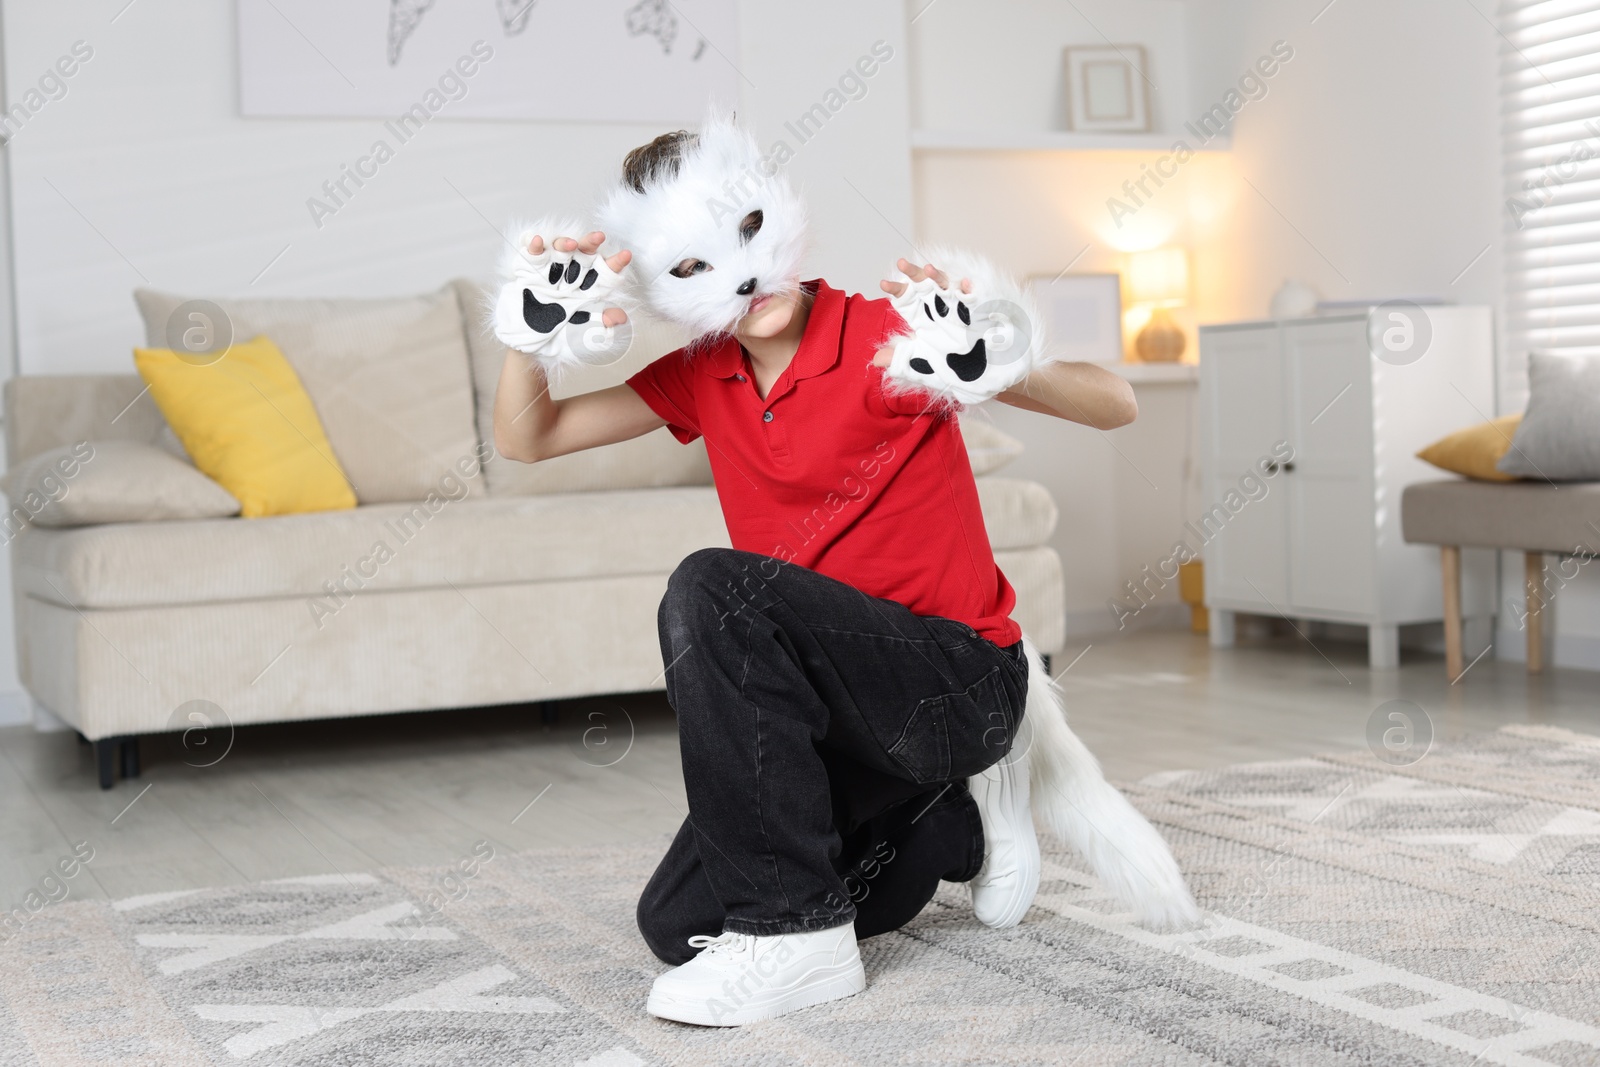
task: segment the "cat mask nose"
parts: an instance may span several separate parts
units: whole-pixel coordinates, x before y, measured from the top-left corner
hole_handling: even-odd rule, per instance
[[[747,296],[755,291],[757,284],[757,279],[752,277],[740,285],[736,290],[737,294],[743,296]]]

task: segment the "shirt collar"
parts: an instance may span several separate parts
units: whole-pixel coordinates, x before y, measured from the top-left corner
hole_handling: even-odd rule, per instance
[[[801,282],[802,287],[815,295],[801,342],[787,372],[793,380],[812,377],[830,369],[839,361],[846,295],[820,279]],[[719,378],[728,378],[742,371],[745,362],[743,350],[735,337],[728,335],[724,341],[700,357],[701,367],[706,373]]]

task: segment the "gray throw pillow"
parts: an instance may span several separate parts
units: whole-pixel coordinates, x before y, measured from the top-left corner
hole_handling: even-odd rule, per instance
[[[1501,472],[1526,478],[1555,481],[1600,481],[1600,356],[1563,356],[1534,353],[1529,358],[1530,394],[1527,409],[1510,448],[1496,466]]]
[[[0,487],[8,497],[7,522],[12,526],[32,524],[47,528],[138,521],[215,518],[238,515],[241,504],[229,492],[191,465],[150,444],[121,440],[103,440],[63,446],[26,459],[0,478]]]

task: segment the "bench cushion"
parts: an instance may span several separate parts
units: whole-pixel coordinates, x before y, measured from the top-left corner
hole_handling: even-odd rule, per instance
[[[1450,480],[1416,483],[1405,488],[1401,503],[1403,536],[1406,542],[1570,553],[1600,549],[1600,482],[1555,485],[1527,482],[1503,484]]]
[[[714,488],[706,487],[669,488],[474,498],[443,502],[433,513],[423,503],[364,506],[348,511],[242,519],[131,523],[62,529],[28,528],[13,541],[18,587],[38,599],[83,609],[107,609],[296,597],[330,606],[330,585],[356,595],[366,589],[444,588],[669,573],[694,549],[729,544]],[[985,520],[996,550],[1025,549],[1043,543],[1053,532],[1058,512],[1046,489],[1019,479],[987,478],[977,481]]]

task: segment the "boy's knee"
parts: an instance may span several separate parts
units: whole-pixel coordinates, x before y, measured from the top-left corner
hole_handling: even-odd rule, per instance
[[[742,559],[746,554],[730,548],[711,547],[696,550],[684,558],[669,577],[668,588],[669,599],[675,594],[679,596],[692,595],[698,590],[718,587],[740,568]]]
[[[662,626],[672,629],[690,629],[702,623],[717,628],[752,602],[759,592],[767,565],[778,562],[758,555],[729,548],[703,548],[692,553],[683,560],[669,577],[667,591],[660,605],[658,620]]]

